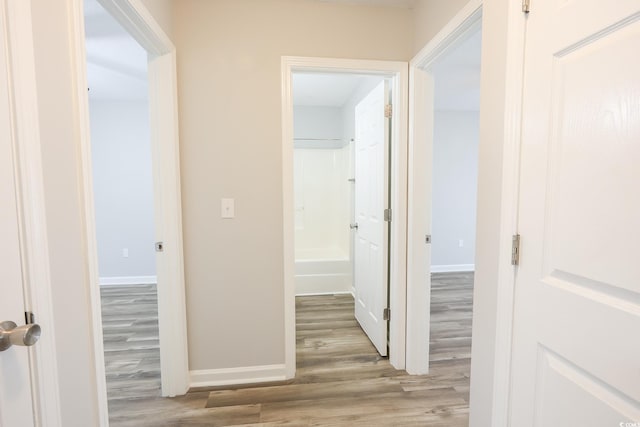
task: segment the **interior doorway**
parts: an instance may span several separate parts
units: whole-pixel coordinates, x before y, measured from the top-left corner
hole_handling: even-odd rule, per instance
[[[386,355],[387,340],[391,365],[400,369],[404,367],[404,270],[401,266],[405,255],[403,248],[406,226],[404,221],[406,181],[400,178],[406,171],[406,116],[407,64],[381,61],[366,61],[284,57],[283,62],[283,168],[285,267],[285,376],[291,379],[296,373],[296,289],[309,293],[342,292],[354,295],[355,317],[363,316],[355,309],[362,300],[364,318],[371,317],[372,311],[379,320],[383,334],[378,335],[363,327],[380,354]],[[334,174],[342,183],[337,191],[344,196],[337,219],[337,245],[323,245],[337,247],[346,270],[328,274],[334,276],[330,282],[342,289],[332,289],[318,282],[323,272],[311,272],[306,268],[317,267],[335,268],[336,262],[303,259],[314,245],[309,243],[310,233],[304,233],[305,224],[310,224],[312,212],[305,212],[318,191],[305,197],[303,176],[311,170],[303,164],[310,165],[312,154],[296,153],[294,142],[298,142],[298,150],[318,150],[320,146],[337,151],[331,156],[324,154],[335,165],[348,154],[347,168]],[[318,105],[296,106],[296,79],[309,79],[314,74],[341,82],[320,91],[323,96],[335,90],[335,85],[352,80],[350,89],[342,92],[341,111],[332,115],[354,117],[348,121],[341,120],[341,129],[331,136],[326,126],[320,134],[301,134],[301,126],[308,132],[312,132],[312,128],[302,122],[310,117],[330,116],[332,112],[317,110]],[[368,288],[383,289],[379,297],[366,296],[358,285],[359,272],[357,244],[351,239],[364,240],[357,237],[360,232],[354,212],[358,212],[358,169],[371,179],[360,178],[360,185],[369,186],[377,192],[366,198],[369,207],[377,209],[375,215],[364,215],[380,229],[380,238],[377,243],[369,243],[367,247],[379,250],[380,257],[372,257],[370,252],[365,256],[369,259],[374,259],[381,268],[380,273],[368,271],[379,282]],[[374,140],[364,137],[358,138],[356,134],[363,134],[378,127],[381,137],[370,144],[362,166],[356,167],[359,149],[358,141]],[[375,116],[378,123],[361,124],[368,108],[380,112]],[[397,308],[397,320],[388,321],[388,311]],[[394,223],[390,221],[392,209],[398,214],[398,220]],[[398,108],[385,107],[385,99]],[[315,111],[307,109],[307,114],[300,107],[315,107]],[[307,287],[314,282],[320,287],[314,289]],[[364,224],[364,229],[374,229],[372,224]],[[308,178],[307,182],[319,181]]]
[[[431,176],[431,281],[429,349],[429,360],[431,364],[452,361],[466,361],[465,370],[470,371],[474,271],[478,172],[481,36],[481,29],[477,29],[458,45],[446,52],[431,65],[434,83],[433,142]]]
[[[149,88],[146,52],[96,0],[85,0],[84,12],[92,160],[92,173],[100,293],[101,299],[105,370],[108,400],[112,403],[124,399],[152,398],[161,396],[161,379],[158,316],[155,222],[149,105]]]
[[[189,387],[188,355],[183,257],[177,103],[176,58],[175,47],[141,3],[127,0],[97,0],[101,5],[143,49],[146,60],[148,81],[148,112],[153,190],[154,231],[157,283],[158,326],[162,396],[173,396],[185,394]],[[101,425],[108,425],[107,388],[106,384],[99,279],[98,247],[94,200],[93,169],[89,107],[85,31],[84,5],[80,2],[73,17],[73,46],[76,59],[74,72],[77,77],[77,97],[81,127],[80,150],[85,231],[87,237],[88,289],[91,299],[92,330]],[[132,71],[125,68],[120,72]]]
[[[409,158],[409,192],[407,316],[407,371],[412,374],[428,374],[432,349],[436,358],[463,359],[470,363],[471,329],[476,212],[476,200],[479,129],[479,98],[482,1],[474,0],[461,11],[418,53],[411,63],[411,106]]]
[[[381,357],[387,355],[387,322],[383,317],[384,309],[388,307],[388,223],[384,221],[384,211],[388,204],[388,177],[389,117],[385,117],[385,106],[389,97],[389,79],[382,76],[304,72],[293,74],[294,180],[296,297],[298,307],[304,296],[308,305],[312,301],[319,305],[323,298],[335,302],[336,295],[341,295],[345,306],[349,300],[353,306],[352,314]]]

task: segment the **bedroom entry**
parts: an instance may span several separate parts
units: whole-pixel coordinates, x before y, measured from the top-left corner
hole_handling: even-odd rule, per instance
[[[293,73],[294,176],[295,292],[299,303],[305,296],[335,296],[334,304],[349,302],[354,305],[349,316],[354,317],[380,355],[387,356],[388,320],[386,316],[389,302],[388,274],[389,258],[389,209],[390,85],[387,77],[339,73]]]

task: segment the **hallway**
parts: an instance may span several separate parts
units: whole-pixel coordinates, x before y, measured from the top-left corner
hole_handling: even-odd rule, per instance
[[[410,376],[391,367],[387,359],[379,356],[353,317],[353,298],[349,295],[298,297],[296,301],[297,327],[297,373],[295,379],[282,383],[195,390],[182,397],[168,399],[110,400],[111,426],[177,426],[181,425],[232,426],[242,425],[263,426],[418,426],[450,427],[466,426],[468,422],[472,279],[472,273],[456,274],[434,274],[432,322],[434,333],[431,374],[423,376]]]

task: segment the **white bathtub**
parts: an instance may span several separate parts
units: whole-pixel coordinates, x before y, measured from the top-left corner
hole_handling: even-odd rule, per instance
[[[295,263],[295,277],[296,295],[306,295],[348,293],[352,293],[352,264],[347,256],[334,251],[297,251]]]

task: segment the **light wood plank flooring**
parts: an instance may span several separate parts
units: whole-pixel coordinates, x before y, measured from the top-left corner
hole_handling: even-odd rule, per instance
[[[156,285],[149,285],[118,285],[101,287],[101,298],[105,360],[105,367],[109,404],[117,400],[124,400],[160,397],[160,360]]]
[[[351,296],[298,297],[296,301],[297,333],[297,373],[295,379],[281,383],[192,390],[185,396],[170,399],[154,398],[109,400],[111,426],[414,426],[455,427],[468,425],[468,402],[470,361],[472,274],[446,274],[433,275],[431,357],[431,374],[423,376],[411,376],[390,366],[387,359],[379,356],[353,317],[353,300]]]

